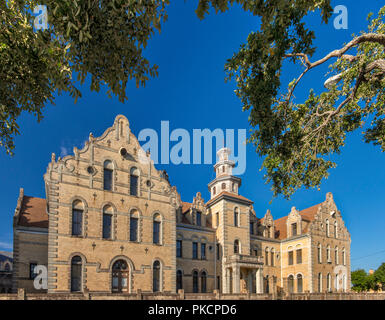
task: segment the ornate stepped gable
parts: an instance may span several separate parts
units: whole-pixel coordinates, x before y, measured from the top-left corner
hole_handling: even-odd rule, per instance
[[[294,207],[292,207],[290,212],[287,216],[274,220],[270,210],[267,210],[265,216],[261,218],[258,218],[251,204],[251,222],[256,222],[257,224],[258,235],[279,240],[285,239],[291,236],[289,231],[291,223],[298,222],[298,235],[307,233],[318,228],[315,223],[320,221],[320,212],[325,212],[329,214],[334,210],[337,216],[341,217],[340,211],[338,210],[334,201],[332,193],[327,193],[325,201],[321,203],[299,211]],[[183,224],[194,224],[190,217],[195,207],[194,205],[195,197],[192,203],[181,201],[182,205],[180,206],[181,218],[179,222]],[[227,197],[246,202],[253,203],[252,201],[240,195],[238,195],[224,191],[219,194],[203,205],[207,207],[216,201],[224,197]],[[268,230],[270,227],[274,235],[269,235]],[[344,225],[340,225],[340,229],[343,229]],[[196,195],[200,195],[199,191]],[[342,218],[341,221],[343,223]]]

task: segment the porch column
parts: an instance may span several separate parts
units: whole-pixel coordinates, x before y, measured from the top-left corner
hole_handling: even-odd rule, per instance
[[[248,270],[247,277],[248,275],[247,279],[248,277],[248,291],[249,293],[253,293],[253,280],[252,271],[250,270]]]
[[[234,268],[233,266],[233,293],[240,293],[240,268],[239,266],[235,266]]]
[[[231,293],[230,290],[231,286],[230,279],[231,281],[230,276],[230,270],[229,268],[225,268],[225,276],[223,278],[224,287],[223,288],[223,293]]]
[[[256,292],[259,293],[263,293],[263,275],[261,267],[256,270]]]

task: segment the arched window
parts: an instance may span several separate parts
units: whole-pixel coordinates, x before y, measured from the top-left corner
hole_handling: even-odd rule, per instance
[[[330,223],[328,219],[326,221],[326,236],[329,237],[330,233]]]
[[[199,289],[198,291],[198,273],[197,271],[193,271],[193,293],[198,293]]]
[[[224,190],[226,189],[226,184],[224,183],[221,184],[221,189]]]
[[[217,194],[216,193],[216,187],[214,185],[213,190],[213,195]]]
[[[268,256],[269,254],[269,250],[266,246],[265,251],[265,265],[268,266],[269,265],[269,261]]]
[[[103,238],[106,239],[112,239],[112,226],[113,208],[110,206],[108,205],[103,208]]]
[[[153,243],[156,244],[161,244],[161,218],[160,214],[155,214],[153,218]]]
[[[342,260],[344,267],[346,264],[346,252],[344,247],[342,250],[342,259],[343,261]]]
[[[74,256],[71,261],[71,292],[78,292],[82,291],[82,260],[80,256]]]
[[[135,167],[134,167],[130,169],[130,195],[137,196],[138,196],[138,188],[139,170]]]
[[[10,272],[11,271],[10,264],[9,263],[5,263],[5,264],[4,268],[5,272]]]
[[[160,290],[160,263],[157,259],[153,264],[153,292],[159,292]]]
[[[335,248],[335,264],[338,265],[339,263],[339,250],[337,246]]]
[[[319,273],[318,276],[318,292],[320,292],[321,294],[322,290],[322,273]]]
[[[80,236],[82,235],[83,215],[83,204],[82,202],[78,200],[73,202],[72,211],[72,235],[76,236]]]
[[[201,274],[201,291],[202,293],[206,293],[207,291],[207,275],[205,271],[202,271]]]
[[[326,250],[327,256],[327,262],[330,263],[331,263],[331,253],[330,246],[328,245]]]
[[[132,210],[130,214],[130,241],[137,242],[139,241],[138,236],[138,232],[139,216],[139,212],[136,210]]]
[[[239,226],[239,209],[236,207],[234,210],[234,226],[237,227]]]
[[[176,275],[177,287],[177,291],[181,289],[183,289],[183,275],[181,270],[178,270]]]
[[[319,242],[318,247],[318,263],[322,263],[322,246]]]
[[[289,293],[293,293],[294,289],[294,276],[292,275],[291,274],[288,278],[288,289]]]
[[[334,224],[334,232],[335,238],[338,238],[338,226],[336,221]]]
[[[112,191],[113,187],[113,171],[114,169],[112,161],[108,160],[107,159],[104,163],[104,174],[103,176],[104,190],[107,190]]]
[[[235,192],[235,183],[232,183],[232,191]]]
[[[331,275],[329,272],[327,275],[327,291],[330,292],[332,291],[331,282]]]
[[[301,274],[298,274],[297,277],[297,291],[298,293],[302,293],[303,291],[303,279]]]
[[[240,243],[238,239],[234,241],[234,254],[240,254]]]
[[[274,266],[274,250],[272,247],[271,251],[271,255],[270,264],[272,266]]]
[[[129,274],[128,265],[126,261],[124,260],[118,260],[113,264],[112,269],[112,291],[115,292],[127,292],[128,290],[128,278]]]
[[[224,174],[225,170],[225,166],[222,166],[222,171]]]

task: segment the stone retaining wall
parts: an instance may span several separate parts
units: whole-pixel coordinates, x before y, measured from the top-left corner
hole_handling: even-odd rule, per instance
[[[19,289],[17,294],[0,294],[0,301],[3,300],[277,300],[276,296],[269,294],[222,294],[216,291],[213,293],[186,293],[182,290],[179,290],[178,294],[168,293],[150,293],[138,291],[132,294],[122,294],[101,292],[85,293],[63,293],[47,294],[25,293],[24,289]],[[300,294],[289,294],[277,299],[288,300],[385,300],[385,293],[304,293]]]

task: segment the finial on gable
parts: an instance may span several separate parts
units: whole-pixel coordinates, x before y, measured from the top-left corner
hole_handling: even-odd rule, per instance
[[[51,156],[51,162],[55,162],[56,161],[56,157],[55,153],[52,153]]]
[[[330,192],[329,191],[326,195],[326,201],[329,202],[333,201],[333,194]]]

